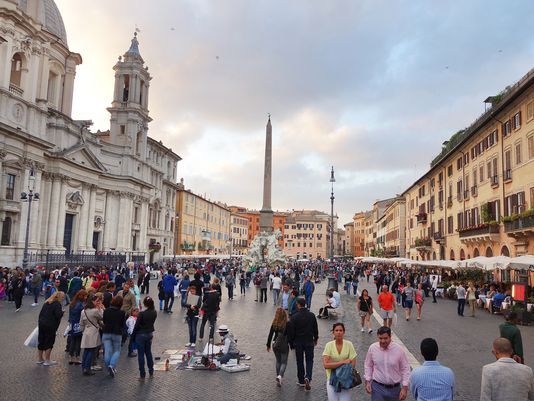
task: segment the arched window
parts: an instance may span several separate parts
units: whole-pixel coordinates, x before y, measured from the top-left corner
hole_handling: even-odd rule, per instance
[[[465,260],[465,253],[464,249],[461,249],[460,252],[460,260]]]
[[[501,254],[502,256],[506,256],[509,257],[510,255],[510,254],[509,250],[507,246],[503,246],[501,249]]]
[[[453,249],[451,249],[450,252],[450,260],[455,260],[455,254]]]
[[[432,255],[432,259],[435,260],[436,260],[436,252],[434,251]]]
[[[10,217],[6,217],[3,222],[2,227],[1,240],[0,245],[10,245],[11,235],[11,231],[12,221]]]
[[[129,89],[130,79],[129,75],[124,75],[123,80],[122,100],[123,102],[127,102],[129,98]]]
[[[48,83],[47,96],[47,100],[50,105],[56,108],[57,108],[58,104],[58,95],[57,91],[59,87],[59,81],[60,79],[58,75],[55,71],[50,70],[49,73]]]
[[[10,84],[15,86],[21,89],[22,83],[22,77],[23,63],[24,59],[22,53],[15,53],[11,61],[11,65]]]
[[[493,257],[493,251],[491,247],[487,247],[486,251],[486,255],[484,256],[489,257]]]
[[[474,248],[473,255],[473,257],[477,257],[481,255],[480,254],[478,248]]]

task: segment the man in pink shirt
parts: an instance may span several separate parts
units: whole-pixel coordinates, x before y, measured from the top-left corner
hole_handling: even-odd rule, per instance
[[[402,347],[392,341],[390,328],[384,326],[379,328],[377,333],[379,341],[372,344],[369,348],[365,361],[365,386],[366,390],[371,396],[371,401],[390,401],[405,400],[407,395],[410,375],[410,366],[406,355]]]

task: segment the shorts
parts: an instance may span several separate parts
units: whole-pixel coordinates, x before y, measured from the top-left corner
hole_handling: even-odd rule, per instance
[[[360,311],[359,314],[360,317],[367,317],[365,316],[370,315],[370,313],[366,311]]]
[[[382,315],[383,319],[393,319],[394,315],[394,310],[382,310]]]
[[[408,309],[412,309],[413,307],[413,300],[405,300],[405,308]]]

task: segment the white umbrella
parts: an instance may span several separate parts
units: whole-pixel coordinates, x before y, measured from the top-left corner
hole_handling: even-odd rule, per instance
[[[527,271],[530,270],[534,270],[534,255],[524,255],[522,256],[516,257],[511,259],[508,265],[509,269],[519,270],[523,270]]]

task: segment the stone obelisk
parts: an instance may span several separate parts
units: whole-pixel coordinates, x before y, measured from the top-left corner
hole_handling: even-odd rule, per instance
[[[260,232],[272,233],[274,229],[273,224],[273,212],[271,208],[271,188],[272,166],[272,129],[270,115],[266,127],[266,135],[265,158],[264,172],[263,195],[263,205],[260,214]]]

